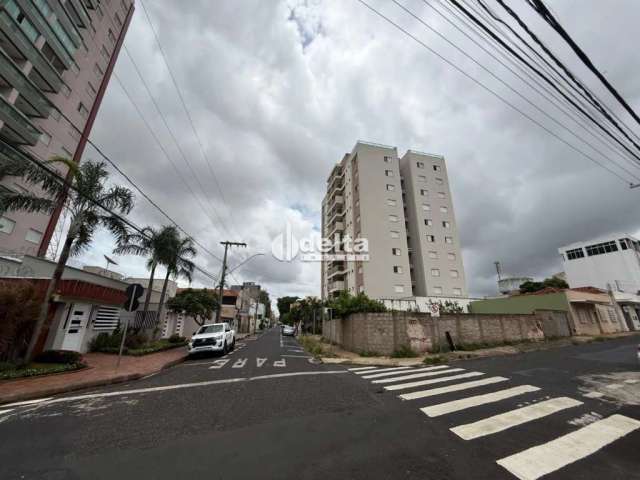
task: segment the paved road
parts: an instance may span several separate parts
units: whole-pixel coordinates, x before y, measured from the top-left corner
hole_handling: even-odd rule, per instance
[[[224,358],[200,358],[136,382],[56,397],[37,404],[0,407],[0,478],[49,479],[231,478],[360,479],[494,479],[537,478],[546,473],[552,479],[640,479],[640,372],[635,354],[638,337],[513,356],[461,362],[444,366],[389,370],[382,367],[358,370],[312,363],[293,338],[281,338],[278,330],[271,330],[257,339],[239,342],[235,351]]]

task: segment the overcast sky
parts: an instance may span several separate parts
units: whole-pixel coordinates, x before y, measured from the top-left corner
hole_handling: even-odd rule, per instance
[[[494,261],[499,260],[507,274],[542,277],[561,270],[558,246],[616,231],[635,233],[640,227],[638,204],[640,189],[629,190],[623,182],[585,159],[376,16],[355,0],[188,0],[146,0],[147,7],[211,164],[205,162],[139,1],[125,42],[192,166],[185,164],[123,50],[114,70],[162,142],[176,168],[166,158],[114,78],[110,83],[91,138],[186,230],[222,258],[221,240],[245,241],[249,248],[232,252],[231,268],[253,253],[266,252],[235,271],[230,281],[257,281],[274,296],[320,294],[319,264],[276,261],[271,255],[271,243],[289,221],[297,238],[318,234],[321,203],[329,170],[359,139],[398,146],[401,156],[407,148],[440,154],[446,158],[461,242],[469,292],[476,297],[496,293]],[[565,27],[634,108],[640,110],[640,86],[636,44],[630,41],[640,19],[640,2],[633,0],[565,0],[548,2]],[[370,0],[371,4],[561,136],[579,143],[388,0]],[[562,116],[479,50],[419,0],[399,0],[553,115]],[[579,66],[554,34],[529,14],[522,0],[509,0],[537,31],[599,93],[597,82]],[[132,219],[140,225],[159,225],[167,221],[139,195]],[[104,265],[103,254],[110,254],[113,244],[107,233],[98,235],[94,249],[75,262]],[[132,276],[147,276],[143,258],[119,257],[117,270]],[[203,269],[218,275],[221,263],[202,251],[196,260]],[[198,274],[193,285],[205,285],[206,279]],[[85,158],[98,158],[90,147]],[[603,94],[610,106],[616,103]]]

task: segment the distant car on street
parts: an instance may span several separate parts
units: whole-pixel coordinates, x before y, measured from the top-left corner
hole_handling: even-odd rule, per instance
[[[195,332],[188,344],[188,352],[190,356],[197,353],[214,353],[218,352],[225,354],[229,351],[234,349],[235,345],[235,332],[226,321],[222,323],[205,324],[201,326],[197,332]]]
[[[282,329],[282,335],[285,336],[294,336],[295,334],[295,329],[293,326],[285,325],[284,325]]]

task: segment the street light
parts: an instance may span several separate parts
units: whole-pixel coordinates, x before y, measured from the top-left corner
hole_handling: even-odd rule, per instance
[[[249,261],[254,258],[258,256],[263,256],[266,254],[262,253],[258,253],[249,257],[239,264],[232,269],[231,268],[228,272],[229,274],[231,273]]]

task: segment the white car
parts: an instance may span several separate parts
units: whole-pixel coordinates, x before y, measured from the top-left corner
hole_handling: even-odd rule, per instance
[[[197,332],[195,332],[188,344],[188,353],[190,354],[213,352],[218,352],[225,354],[229,351],[234,349],[235,345],[235,332],[226,321],[222,323],[206,324],[201,326]]]

